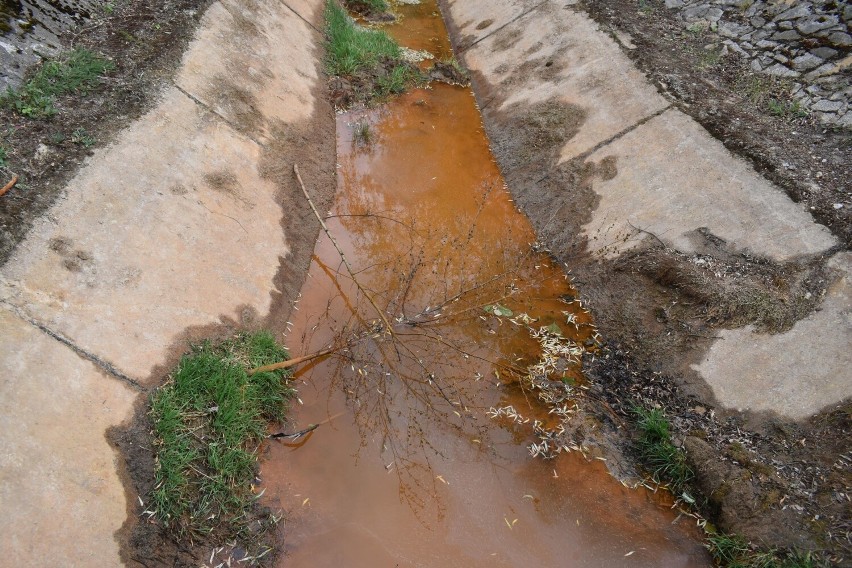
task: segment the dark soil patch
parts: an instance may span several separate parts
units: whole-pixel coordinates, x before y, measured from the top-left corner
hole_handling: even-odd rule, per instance
[[[137,0],[115,2],[113,12],[67,32],[60,39],[63,44],[88,49],[110,59],[115,65],[98,87],[85,94],[65,94],[56,99],[57,114],[49,118],[28,119],[7,108],[0,109],[0,145],[7,151],[6,166],[0,169],[3,184],[15,174],[21,176],[17,185],[0,199],[0,265],[8,260],[15,246],[26,234],[34,221],[48,209],[88,155],[96,148],[108,144],[117,132],[151,108],[164,87],[168,85],[179,63],[181,56],[210,0],[166,0],[155,5]]]
[[[788,85],[765,75],[755,74],[735,52],[719,58],[723,39],[709,31],[689,32],[661,0],[611,0],[600,2],[583,0],[579,5],[606,30],[627,32],[636,48],[624,50],[634,62],[680,110],[692,116],[728,148],[752,162],[757,171],[786,191],[794,201],[803,203],[817,220],[836,234],[847,249],[852,245],[852,166],[848,157],[852,151],[852,131],[822,127],[814,120],[791,113],[773,114],[769,103],[774,100],[785,106],[790,105]]]

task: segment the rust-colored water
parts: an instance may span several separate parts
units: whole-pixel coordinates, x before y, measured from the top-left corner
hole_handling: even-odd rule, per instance
[[[324,424],[296,445],[272,443],[261,467],[267,497],[286,511],[284,552],[278,565],[292,567],[460,566],[705,566],[708,560],[685,519],[679,520],[649,493],[626,489],[606,473],[601,463],[564,453],[551,460],[531,458],[526,445],[536,440],[530,423],[509,424],[488,418],[489,408],[511,405],[527,418],[544,417],[547,412],[511,378],[508,367],[522,368],[536,360],[540,350],[528,330],[553,324],[581,345],[595,333],[562,272],[532,246],[535,237],[527,219],[517,212],[492,159],[470,89],[443,85],[408,93],[377,110],[341,115],[338,120],[338,197],[327,223],[364,290],[358,290],[328,237],[321,238],[286,342],[295,355],[313,352],[335,341],[349,340],[345,351],[300,370],[296,378],[301,404],[294,405],[292,416],[297,425]],[[442,20],[415,15],[435,13],[434,4],[414,6],[393,32],[402,44],[418,50],[447,45]],[[483,308],[498,304],[512,311],[512,317],[494,317]],[[571,365],[563,372],[567,381],[583,380]],[[389,333],[374,305],[386,314],[394,333]],[[516,317],[523,312],[536,321],[526,326]]]

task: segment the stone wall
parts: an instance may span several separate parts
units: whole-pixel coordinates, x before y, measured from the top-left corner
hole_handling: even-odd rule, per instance
[[[746,58],[754,72],[790,79],[791,83],[791,96],[803,111],[809,112],[823,124],[852,128],[852,37],[849,26],[852,15],[852,5],[843,0],[665,0],[667,8],[678,11],[678,16],[689,29],[700,30],[704,26],[721,37],[727,50]]]

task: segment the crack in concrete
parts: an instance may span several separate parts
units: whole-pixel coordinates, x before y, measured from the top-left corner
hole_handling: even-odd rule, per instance
[[[615,134],[607,139],[600,142],[591,148],[579,154],[571,159],[577,159],[584,160],[594,153],[621,138],[655,118],[661,115],[675,106],[670,103],[661,109],[644,117],[638,121]]]
[[[316,32],[322,36],[324,36],[323,32],[314,26],[311,22],[306,19],[297,11],[289,5],[286,1],[282,1],[281,3],[290,10]]]
[[[217,111],[176,83],[173,83],[176,89],[206,111],[214,115],[224,122],[228,126],[239,136],[244,136],[262,148],[266,149],[266,145],[252,136],[242,131],[231,121]]]
[[[470,45],[458,50],[459,54],[463,54],[464,53],[482,41],[494,35],[537,9],[548,2],[548,0],[543,0],[543,1],[524,12],[523,12],[511,20],[499,27],[493,30],[477,40]]]
[[[18,317],[70,349],[83,359],[87,360],[114,378],[128,385],[138,392],[145,393],[149,391],[149,389],[127,375],[118,370],[113,364],[84,349],[76,344],[70,339],[28,316],[22,309],[17,306],[6,301],[0,301],[0,304],[4,305],[14,314]]]

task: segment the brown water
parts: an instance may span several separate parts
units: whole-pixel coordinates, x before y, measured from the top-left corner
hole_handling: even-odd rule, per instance
[[[286,342],[295,355],[313,352],[333,343],[347,342],[339,354],[301,369],[296,378],[301,404],[295,404],[291,416],[298,425],[324,424],[297,444],[272,443],[261,468],[268,498],[286,511],[284,553],[278,565],[291,567],[358,566],[709,566],[689,519],[678,519],[656,495],[625,488],[607,474],[601,461],[588,462],[576,452],[560,452],[552,459],[532,458],[527,448],[562,421],[538,400],[540,392],[523,379],[523,370],[538,361],[542,351],[532,334],[547,326],[561,334],[544,336],[575,351],[590,343],[595,331],[561,270],[533,245],[535,237],[527,219],[515,209],[490,152],[470,89],[434,84],[431,89],[413,91],[377,109],[338,117],[338,197],[327,223],[366,293],[357,288],[328,237],[322,235]],[[446,33],[433,5],[407,7],[401,23],[390,28],[402,44],[415,49],[448,49]],[[566,391],[583,382],[576,361],[567,355],[549,372],[546,382]],[[497,409],[512,406],[523,419],[491,418]],[[570,420],[571,400],[560,403]],[[390,333],[376,306],[393,326]]]

